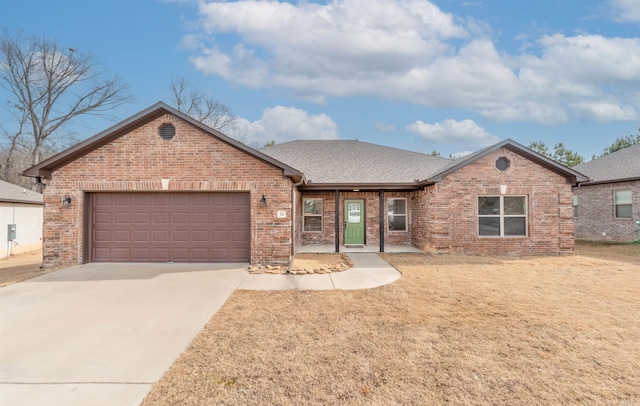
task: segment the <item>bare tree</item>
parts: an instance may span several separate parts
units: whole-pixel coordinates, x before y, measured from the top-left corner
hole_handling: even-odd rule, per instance
[[[31,154],[31,165],[37,164],[42,160],[45,144],[49,138],[63,137],[69,134],[62,131],[63,127],[77,116],[89,114],[108,118],[108,111],[133,99],[126,92],[126,84],[117,76],[105,78],[105,73],[100,71],[94,55],[77,52],[73,48],[61,49],[56,42],[34,37],[25,38],[20,35],[13,37],[4,30],[0,43],[0,85],[8,97],[7,107],[13,110],[13,117],[25,116],[25,121],[20,125],[19,119],[16,131],[11,131],[4,126],[4,134],[17,139],[29,138]]]
[[[17,124],[16,128],[12,131],[9,130],[0,122],[0,131],[9,143],[1,150],[2,162],[1,160],[2,171],[0,177],[1,179],[12,183],[16,183],[13,175],[18,171],[15,170],[16,164],[16,160],[22,161],[22,159],[18,159],[17,155],[23,155],[24,151],[20,142],[23,134],[25,124],[27,120],[27,112],[23,109],[16,109],[21,114],[17,115],[13,110],[10,114]]]
[[[219,131],[232,127],[236,122],[236,117],[230,107],[211,97],[206,96],[202,90],[195,88],[185,77],[176,77],[171,82],[170,87],[172,102],[177,110],[190,116],[208,126]]]

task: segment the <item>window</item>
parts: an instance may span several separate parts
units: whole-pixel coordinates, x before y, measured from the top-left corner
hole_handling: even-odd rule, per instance
[[[322,223],[323,203],[323,199],[304,199],[303,226],[303,231],[322,231]]]
[[[402,198],[403,199],[388,199],[387,203],[388,223],[388,231],[407,231],[407,220],[406,199]]]
[[[632,218],[632,190],[621,190],[619,191],[614,191],[615,218]]]
[[[575,195],[573,197],[573,213],[574,217],[578,217],[578,197],[579,196]]]
[[[527,213],[526,196],[480,196],[478,199],[478,214],[479,236],[497,236],[501,237],[510,236],[527,236]]]

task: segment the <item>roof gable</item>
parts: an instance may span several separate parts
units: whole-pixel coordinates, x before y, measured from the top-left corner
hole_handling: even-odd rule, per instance
[[[423,181],[422,183],[432,183],[441,181],[446,176],[502,148],[508,149],[550,170],[563,176],[573,183],[583,182],[589,180],[586,176],[575,170],[567,167],[512,140],[508,139],[453,161],[447,166],[442,168]]]
[[[636,144],[622,149],[577,166],[572,168],[587,175],[591,178],[588,184],[636,180],[640,179],[640,144]]]
[[[22,176],[50,178],[52,172],[64,165],[73,161],[100,147],[105,145],[141,126],[165,114],[171,114],[183,120],[213,137],[258,159],[268,163],[283,170],[285,176],[298,180],[303,178],[303,174],[299,171],[235,140],[179,111],[162,102],[158,102],[152,106],[89,138],[55,155],[24,171]]]

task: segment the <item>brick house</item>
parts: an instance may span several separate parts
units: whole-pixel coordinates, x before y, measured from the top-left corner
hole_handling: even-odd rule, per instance
[[[160,102],[120,123],[26,170],[23,175],[34,177],[44,184],[44,267],[56,267],[89,262],[238,262],[288,264],[299,246],[331,246],[337,251],[350,246],[373,246],[377,252],[392,246],[413,246],[423,250],[498,255],[555,255],[573,252],[572,185],[588,180],[582,174],[552,161],[509,139],[455,161],[357,141],[295,141],[256,151],[208,127]]]
[[[577,166],[574,169],[588,176],[591,180],[574,187],[574,212],[576,228],[575,237],[580,240],[601,241],[629,242],[638,240],[638,226],[637,222],[640,218],[640,143],[620,150]]]

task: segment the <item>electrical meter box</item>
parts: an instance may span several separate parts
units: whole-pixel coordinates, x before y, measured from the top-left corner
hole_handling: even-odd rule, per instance
[[[7,234],[8,238],[8,241],[12,241],[16,239],[16,225],[14,224],[8,224]]]

